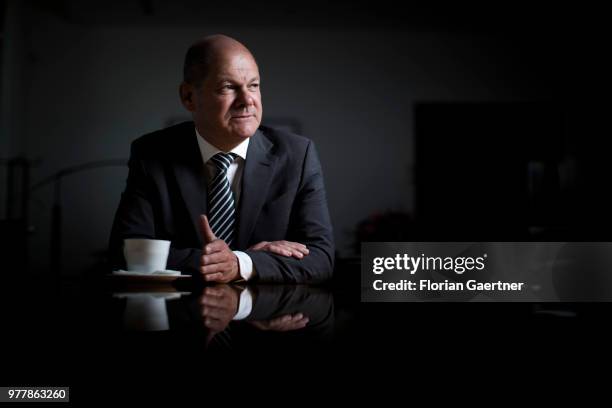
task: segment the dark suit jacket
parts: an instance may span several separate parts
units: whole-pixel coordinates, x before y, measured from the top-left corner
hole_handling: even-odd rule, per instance
[[[334,257],[334,245],[321,168],[313,143],[304,137],[262,126],[250,139],[242,180],[241,194],[237,210],[236,236],[232,249],[246,252],[252,258],[256,273],[255,280],[261,282],[279,282],[310,283],[324,281],[332,276]],[[199,225],[199,214],[207,214],[207,199],[205,169],[197,142],[193,122],[185,122],[141,137],[132,143],[127,184],[119,205],[112,228],[110,246],[111,259],[114,267],[125,267],[122,251],[123,239],[133,237],[171,240],[168,268],[197,274],[203,241]],[[259,241],[287,240],[299,242],[308,246],[310,253],[301,260],[247,249]]]

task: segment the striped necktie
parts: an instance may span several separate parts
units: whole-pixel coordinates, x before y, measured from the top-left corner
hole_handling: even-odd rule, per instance
[[[209,207],[208,216],[210,227],[217,238],[225,241],[228,246],[231,246],[234,236],[235,212],[234,199],[227,176],[227,171],[230,165],[234,160],[236,155],[232,153],[223,153],[221,152],[214,155],[210,160],[215,166],[218,171],[209,186]]]

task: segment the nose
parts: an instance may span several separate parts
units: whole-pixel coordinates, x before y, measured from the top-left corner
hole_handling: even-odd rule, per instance
[[[241,108],[249,107],[253,106],[255,102],[254,98],[250,93],[246,87],[242,88],[241,88],[237,95],[235,103],[236,108]]]

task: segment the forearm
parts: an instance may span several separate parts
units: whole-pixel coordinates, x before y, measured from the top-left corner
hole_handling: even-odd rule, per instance
[[[264,283],[321,283],[327,281],[332,277],[334,260],[333,251],[331,247],[308,244],[310,253],[302,259],[297,259],[264,251],[257,251],[249,250],[245,251],[252,259],[255,271],[254,281]]]
[[[200,267],[202,266],[201,260],[203,253],[202,249],[190,248],[171,248],[169,254],[167,268],[173,270],[179,270],[185,273],[193,275],[201,275]],[[251,260],[248,255],[243,252],[239,254],[240,251],[233,251],[236,256],[236,260],[239,266],[239,276],[248,281],[253,273],[253,265]],[[247,274],[243,269],[248,269]]]

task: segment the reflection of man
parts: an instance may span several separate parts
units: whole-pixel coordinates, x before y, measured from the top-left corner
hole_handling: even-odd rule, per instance
[[[332,294],[322,289],[301,285],[260,285],[241,289],[236,285],[216,285],[204,288],[201,295],[195,299],[197,312],[208,332],[206,341],[208,345],[214,337],[228,330],[231,322],[237,323],[246,322],[247,325],[233,325],[234,340],[242,339],[241,343],[252,346],[255,342],[267,342],[271,337],[261,337],[261,332],[299,332],[299,337],[308,342],[325,343],[333,332],[333,299]],[[230,333],[225,333],[220,337],[226,337]],[[306,332],[301,330],[307,328]]]
[[[205,326],[211,331],[212,335],[225,329],[231,320],[241,320],[247,318],[251,314],[253,306],[253,295],[249,289],[240,289],[227,285],[218,285],[216,286],[206,287],[199,299],[201,310],[201,315],[204,321]],[[261,330],[287,331],[300,329],[305,327],[309,320],[309,318],[299,311],[292,314],[285,314],[272,317],[266,316],[268,320],[262,320],[250,321],[254,326]],[[273,313],[273,310],[267,310],[267,313]]]
[[[187,122],[143,136],[132,144],[127,185],[118,208],[111,236],[111,252],[115,266],[124,266],[121,248],[124,237],[139,237],[170,240],[172,243],[167,268],[186,270],[202,276],[206,281],[227,282],[239,279],[267,282],[318,282],[329,278],[332,274],[334,245],[320,164],[313,143],[308,139],[286,132],[260,126],[262,110],[258,67],[251,53],[240,43],[226,36],[217,35],[208,37],[194,44],[186,55],[183,82],[180,87],[180,96],[183,104],[192,114],[194,122]]]

